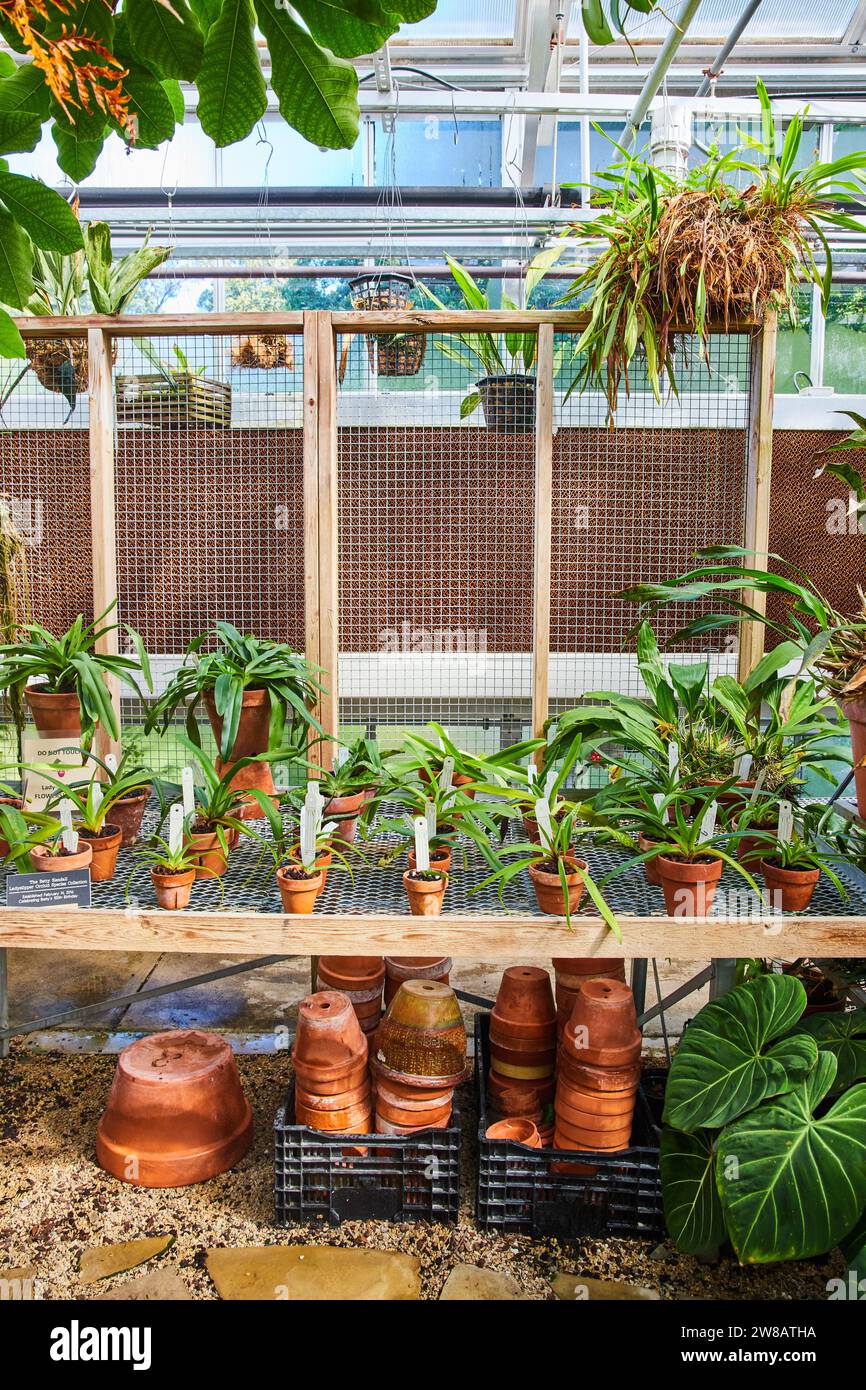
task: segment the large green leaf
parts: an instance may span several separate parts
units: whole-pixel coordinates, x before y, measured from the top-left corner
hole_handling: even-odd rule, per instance
[[[172,0],[171,8],[154,0],[125,0],[124,8],[130,39],[138,58],[162,77],[174,77],[191,81],[196,77],[202,61],[203,51],[203,37],[197,19],[183,0]]]
[[[190,8],[198,20],[202,33],[206,36],[211,26],[218,19],[222,6],[222,0],[189,0]]]
[[[7,358],[24,358],[26,354],[25,346],[20,333],[12,317],[4,310],[0,309],[0,357]]]
[[[50,100],[49,90],[45,83],[44,74],[31,63],[20,66],[11,76],[5,77],[0,82],[0,111],[28,113],[43,120],[48,116]]]
[[[41,138],[42,126],[42,119],[33,113],[20,111],[0,111],[0,154],[32,151]]]
[[[56,192],[34,179],[5,171],[0,173],[0,197],[8,210],[40,248],[68,255],[82,248],[82,238],[79,223],[68,203]]]
[[[818,1015],[802,1020],[797,1031],[806,1032],[815,1039],[820,1050],[830,1052],[836,1057],[837,1071],[834,1090],[843,1090],[858,1080],[866,1078],[866,1008],[848,1012]]]
[[[383,7],[369,5],[369,14],[377,17],[372,21],[350,12],[340,0],[294,0],[293,7],[301,16],[316,42],[342,57],[351,58],[371,53],[382,47],[399,27],[398,17]]]
[[[866,1205],[866,1084],[853,1087],[819,1118],[813,1112],[833,1086],[836,1070],[835,1057],[823,1051],[812,1074],[791,1093],[763,1105],[724,1129],[717,1144],[717,1178],[730,1237],[741,1263],[757,1263],[810,1257],[830,1251],[856,1225]]]
[[[677,1248],[683,1252],[705,1257],[712,1256],[720,1247],[726,1238],[724,1215],[716,1184],[715,1170],[714,1135],[704,1129],[690,1135],[667,1127],[661,1133],[660,1169],[665,1220],[668,1231]]]
[[[156,148],[164,141],[171,138],[176,124],[172,103],[161,81],[140,67],[131,70],[124,82],[124,88],[129,96],[129,111],[135,122],[134,144],[136,148]]]
[[[210,29],[205,44],[203,61],[197,81],[199,95],[198,114],[203,129],[219,148],[233,143],[248,135],[267,108],[266,87],[259,60],[254,35],[254,14],[251,0],[224,0],[220,16]]]
[[[23,308],[33,288],[32,272],[33,250],[29,240],[10,214],[0,210],[0,301],[12,307]]]
[[[666,1090],[664,1122],[688,1133],[702,1127],[719,1128],[770,1096],[782,1094],[797,1085],[814,1068],[818,1049],[814,1039],[805,1034],[784,1037],[803,1012],[807,998],[802,984],[792,976],[766,975],[737,987],[704,1007],[685,1032],[673,1060]]]
[[[56,146],[59,167],[76,183],[80,183],[92,173],[103,146],[105,135],[94,138],[82,138],[74,127],[65,127],[55,122],[52,128],[52,136]]]
[[[276,8],[271,0],[256,0],[256,13],[270,53],[272,85],[278,97],[281,114],[304,138],[321,147],[348,148],[354,144],[358,133],[357,74],[351,65],[320,48],[284,10]]]

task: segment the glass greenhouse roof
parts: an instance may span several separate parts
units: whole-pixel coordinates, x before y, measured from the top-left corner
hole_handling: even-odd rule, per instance
[[[862,7],[858,0],[826,0],[819,6],[808,0],[793,3],[789,0],[764,0],[744,30],[742,44],[790,39],[823,43],[841,42]],[[703,0],[688,29],[684,43],[720,42],[727,37],[744,8],[745,0]],[[670,27],[670,20],[677,8],[664,5],[665,15],[659,10],[650,15],[636,14],[625,24],[631,42],[656,42],[665,37]],[[580,0],[572,0],[569,17],[568,37],[575,41],[580,33]]]

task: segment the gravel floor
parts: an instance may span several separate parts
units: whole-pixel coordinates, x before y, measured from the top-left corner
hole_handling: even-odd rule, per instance
[[[401,1250],[416,1255],[421,1263],[423,1298],[437,1298],[452,1267],[461,1261],[511,1273],[529,1298],[552,1298],[548,1282],[556,1270],[650,1286],[666,1298],[826,1299],[827,1280],[844,1272],[841,1256],[762,1269],[742,1269],[728,1259],[715,1266],[703,1266],[665,1246],[656,1254],[651,1242],[588,1239],[572,1245],[478,1232],[472,1222],[473,1144],[465,1143],[462,1213],[458,1227],[349,1223],[337,1228],[279,1228],[272,1225],[271,1124],[286,1087],[289,1065],[284,1055],[239,1057],[240,1076],[257,1118],[254,1148],[237,1169],[198,1187],[153,1191],[126,1186],[99,1170],[93,1154],[94,1135],[116,1062],[106,1055],[32,1055],[15,1045],[9,1058],[0,1064],[0,1267],[34,1266],[41,1296],[48,1298],[86,1297],[120,1287],[158,1262],[93,1287],[79,1284],[78,1267],[82,1251],[92,1246],[172,1232],[177,1240],[160,1263],[174,1267],[196,1298],[217,1297],[204,1265],[208,1247],[302,1242]],[[470,1086],[461,1099],[469,1133],[475,1130]]]

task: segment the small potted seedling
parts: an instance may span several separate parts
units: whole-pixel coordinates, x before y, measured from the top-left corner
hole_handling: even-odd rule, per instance
[[[153,790],[154,776],[153,772],[137,763],[129,750],[124,753],[119,762],[110,754],[103,760],[91,752],[90,757],[102,770],[104,775],[104,785],[103,794],[111,809],[111,819],[121,830],[121,848],[134,844],[138,837],[147,804]]]
[[[50,852],[59,847],[59,837],[63,826],[56,816],[23,808],[4,797],[0,802],[0,855],[4,862],[11,863],[18,872],[26,872],[29,868],[50,870],[51,866],[41,863],[35,866],[31,860],[31,851],[36,849],[41,859],[43,848]],[[64,862],[56,866],[65,870],[70,869],[69,856],[58,853],[56,857]],[[88,867],[83,863],[71,867]]]
[[[718,806],[712,791],[702,797],[696,788],[681,788],[664,799],[652,816],[634,817],[652,843],[649,850],[613,871],[612,877],[639,862],[655,860],[669,915],[681,918],[705,917],[709,914],[718,884],[726,864],[737,872],[761,898],[760,890],[744,865],[722,848],[723,843],[736,842],[736,832],[716,830]],[[656,834],[663,837],[660,841],[652,839]]]
[[[438,779],[427,778],[423,783],[414,780],[414,772],[409,779],[395,775],[386,790],[388,805],[401,808],[403,816],[382,818],[376,827],[396,837],[379,861],[380,867],[386,867],[394,862],[403,851],[408,851],[409,869],[413,870],[419,867],[415,858],[415,821],[419,816],[425,818],[430,868],[450,872],[453,853],[457,846],[459,837],[458,828],[464,817],[476,808],[464,786],[454,788],[448,780],[447,764]],[[495,832],[495,821],[479,807],[478,817],[484,820],[491,832]]]
[[[247,799],[252,798],[260,808],[262,815],[270,820],[276,813],[271,798],[258,788],[246,788],[242,796],[234,784],[234,775],[248,764],[269,759],[272,755],[266,754],[236,762],[220,776],[204,753],[182,734],[177,736],[196,761],[203,782],[193,788],[188,778],[184,790],[185,842],[195,863],[197,880],[222,877],[227,871],[229,855],[242,834],[255,839],[261,839],[245,821],[241,813]]]
[[[184,842],[183,831],[184,814],[182,805],[172,806],[169,816],[169,839],[154,835],[134,853],[137,861],[148,866],[158,905],[162,909],[179,910],[186,908],[190,901],[192,885],[195,880],[198,862],[188,843]]]
[[[29,848],[30,868],[36,872],[68,872],[91,867],[93,856],[91,844],[80,841],[78,833],[72,826],[70,805],[68,803],[59,809],[59,824],[54,828],[44,827]],[[10,812],[15,815],[20,813]]]
[[[332,861],[334,850],[327,864],[320,867],[317,861],[317,841],[321,823],[321,802],[312,798],[301,808],[299,848],[287,856],[282,834],[273,841],[276,866],[276,879],[284,912],[295,915],[312,913],[317,899],[324,886],[326,869]]]
[[[352,875],[351,869],[343,850],[352,850],[359,854],[358,849],[339,838],[337,822],[333,820],[324,821],[324,803],[320,790],[320,781],[312,778],[308,784],[304,802],[300,808],[301,814],[305,806],[310,808],[313,816],[314,858],[314,867],[322,872],[322,892],[326,886],[328,872],[335,860]],[[303,864],[299,817],[297,827],[284,834],[281,828],[274,828],[273,842],[267,845],[274,855],[277,870],[284,864]],[[341,845],[341,849],[336,848],[335,842]]]
[[[790,802],[782,799],[778,804],[778,824],[774,833],[754,837],[762,842],[760,862],[760,870],[773,904],[779,906],[783,912],[802,912],[808,907],[823,871],[828,876],[842,897],[848,897],[843,884],[830,866],[830,859],[839,857],[819,847],[817,831],[822,811],[816,807],[817,816],[806,811],[799,830],[795,829],[793,808]]]
[[[448,871],[437,867],[431,867],[428,824],[424,815],[414,818],[414,845],[415,867],[407,869],[403,875],[403,882],[409,901],[411,914],[423,916],[437,916],[441,914],[444,895],[448,881]]]
[[[82,841],[91,845],[93,852],[91,875],[94,882],[108,881],[113,877],[120,848],[123,842],[123,830],[116,813],[126,798],[143,796],[146,802],[152,782],[152,775],[142,769],[136,769],[124,774],[92,754],[92,760],[110,779],[106,782],[99,780],[96,771],[87,782],[80,783],[61,781],[47,773],[43,774],[56,790],[48,809],[67,798],[75,813],[75,827]]]
[[[319,789],[324,800],[323,815],[337,823],[337,838],[349,843],[355,839],[358,820],[364,809],[376,796],[384,775],[384,766],[375,741],[364,737],[360,737],[351,744],[338,747],[335,751],[333,768],[323,772],[319,780]]]

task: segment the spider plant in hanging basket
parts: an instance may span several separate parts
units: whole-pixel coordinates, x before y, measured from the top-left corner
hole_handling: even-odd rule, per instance
[[[859,222],[836,209],[836,200],[866,200],[866,153],[860,152],[796,168],[804,127],[803,113],[792,118],[780,147],[766,86],[759,79],[756,85],[761,108],[761,139],[748,138],[726,155],[714,154],[680,180],[620,147],[624,159],[600,177],[608,186],[594,195],[603,206],[599,216],[570,228],[570,237],[607,243],[606,249],[574,282],[563,300],[589,296],[590,321],[578,344],[584,362],[570,389],[602,386],[613,418],[621,383],[629,393],[629,365],[641,345],[650,386],[657,400],[661,399],[661,378],[666,375],[675,393],[673,346],[675,333],[698,334],[708,358],[709,325],[763,317],[770,310],[787,310],[794,317],[794,289],[802,276],[820,286],[826,312],[832,280],[832,259],[826,232],[831,226],[861,232]],[[823,274],[815,263],[812,239],[821,243],[826,263]]]

